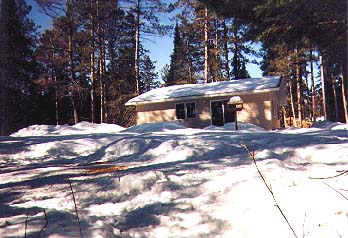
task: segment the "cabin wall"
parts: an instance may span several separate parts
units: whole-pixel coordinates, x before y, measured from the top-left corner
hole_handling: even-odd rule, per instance
[[[194,100],[156,103],[140,105],[137,106],[137,124],[149,123],[176,120],[175,104],[187,102],[196,102],[196,118],[181,120],[186,126],[196,128],[202,128],[211,125],[211,112],[210,101],[226,100],[230,97],[212,97],[196,100]],[[242,111],[238,112],[238,121],[249,123],[262,127],[268,130],[279,128],[278,111],[278,103],[279,97],[277,92],[269,92],[265,93],[260,93],[240,96],[244,102],[244,107]]]

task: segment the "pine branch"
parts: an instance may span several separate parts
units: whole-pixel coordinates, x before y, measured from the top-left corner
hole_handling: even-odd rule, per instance
[[[277,207],[284,219],[287,223],[289,227],[292,231],[294,235],[296,238],[298,237],[295,232],[293,228],[289,222],[287,218],[280,207],[276,199],[272,190],[272,187],[268,185],[259,168],[257,164],[255,159],[255,155],[254,150],[250,149],[248,145],[246,144],[241,144],[246,150],[248,153],[250,157],[253,161],[260,176],[268,190],[271,194],[275,203],[276,208]]]
[[[74,204],[76,216],[77,216],[77,220],[79,228],[80,238],[82,238],[82,232],[81,228],[80,221],[77,208],[75,197],[71,182],[69,178],[68,179],[68,180],[72,194]]]

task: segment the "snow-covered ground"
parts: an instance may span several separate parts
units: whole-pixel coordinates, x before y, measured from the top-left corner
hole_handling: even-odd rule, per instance
[[[280,207],[298,237],[348,237],[348,182],[347,175],[324,179],[312,179],[335,176],[348,169],[348,126],[343,124],[322,122],[309,129],[291,129],[275,131],[265,131],[252,125],[240,124],[241,131],[233,131],[233,124],[222,128],[211,127],[199,129],[186,128],[178,122],[139,125],[128,129],[106,124],[97,125],[85,122],[72,126],[57,126],[37,125],[23,129],[9,137],[0,137],[0,238],[29,237],[80,237],[73,199],[68,179],[72,182],[83,237],[159,238],[264,237],[295,237],[276,206],[271,194],[267,189],[248,153],[242,144],[246,144],[254,150],[258,166]]]

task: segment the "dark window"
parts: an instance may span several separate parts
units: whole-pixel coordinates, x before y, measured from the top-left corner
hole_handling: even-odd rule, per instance
[[[183,103],[179,103],[181,104],[176,104],[176,118],[179,119],[185,119],[185,104]]]
[[[196,118],[195,102],[189,102],[191,103],[186,103],[187,118]]]
[[[177,119],[196,118],[196,115],[195,102],[191,102],[187,103],[182,103],[176,104],[176,117]]]
[[[219,126],[223,126],[224,124],[224,120],[223,116],[224,114],[223,105],[222,101],[212,101],[211,104],[211,115],[212,125]]]

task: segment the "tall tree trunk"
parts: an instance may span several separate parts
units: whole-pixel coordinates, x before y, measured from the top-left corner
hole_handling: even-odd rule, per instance
[[[140,93],[140,85],[139,68],[140,42],[140,0],[136,0],[136,16],[135,43],[135,71],[136,89],[136,94],[139,95]]]
[[[55,105],[55,115],[56,125],[59,125],[59,113],[58,91],[57,74],[56,69],[55,71],[55,66],[56,65],[52,64],[52,69],[51,67],[52,73],[51,77],[54,81],[54,89],[55,97],[54,95]],[[52,46],[51,62],[55,62],[55,53],[53,48]],[[49,38],[50,44],[52,44],[52,40],[51,37]]]
[[[94,96],[95,92],[94,93],[95,85],[95,54],[94,35],[94,19],[92,10],[93,11],[94,11],[93,0],[91,0],[90,3],[91,9],[90,22],[91,26],[90,31],[91,48],[90,57],[90,69],[91,89],[90,93],[91,99],[91,119],[92,123],[95,123],[95,100]]]
[[[324,118],[326,121],[327,117],[326,106],[325,87],[324,76],[323,63],[322,56],[319,56],[320,66],[320,73],[322,88],[322,102]]]
[[[292,85],[290,71],[291,73],[290,69],[290,65],[288,62],[288,81],[289,89],[290,101],[292,113],[293,118],[294,122],[294,125],[297,126],[296,119],[295,111],[294,107],[294,103],[292,91],[293,91],[292,89]],[[291,127],[291,122],[290,125]]]
[[[223,21],[223,26],[224,44],[224,48],[225,66],[226,80],[228,81],[230,80],[230,76],[229,59],[228,39],[228,30],[225,19]]]
[[[309,90],[310,90],[309,86],[308,73],[305,65],[304,70],[305,78],[305,82],[306,88],[305,86],[306,91],[307,92],[303,93],[303,97],[307,99],[306,100],[305,105],[306,105],[304,114],[306,114],[303,116],[307,117],[307,115],[311,116],[311,107],[309,97]]]
[[[292,112],[294,123],[295,126],[297,126],[297,122],[295,113],[294,102],[292,92],[292,83],[290,80],[289,83],[290,97],[290,101]]]
[[[58,127],[59,123],[59,110],[58,95],[57,77],[54,72],[54,76],[55,90],[55,114],[56,124]]]
[[[335,120],[338,121],[338,104],[337,100],[336,85],[333,73],[331,73],[331,81],[334,98],[335,108]]]
[[[234,28],[233,33],[233,47],[234,45],[233,51],[232,68],[233,66],[232,72],[233,70],[233,75],[234,79],[238,79],[239,78],[240,68],[240,63],[238,59],[239,49],[237,41],[238,41],[237,39],[238,35],[237,28]]]
[[[106,78],[106,52],[105,45],[103,42],[102,51],[102,59],[103,77],[103,93],[102,97],[103,103],[103,118],[105,122],[107,122],[108,116],[107,117],[106,102],[106,92],[105,88]],[[104,43],[104,39],[103,37],[103,41]]]
[[[207,7],[205,7],[204,12],[204,79],[205,83],[208,83],[208,11]]]
[[[344,76],[343,72],[341,73],[342,75],[342,88],[341,86],[342,94],[343,105],[344,113],[345,123],[347,123],[348,125],[348,117],[347,106],[347,102],[346,98],[345,89]],[[342,70],[343,71],[342,67],[341,68],[341,72]]]
[[[286,115],[286,111],[285,106],[280,107],[282,108],[283,119],[284,123],[284,127],[287,128],[288,127],[286,119],[287,118]]]
[[[296,67],[295,65],[296,71],[296,83],[297,101],[297,110],[299,123],[299,127],[302,127],[302,118],[301,101],[301,87],[300,70],[300,65],[298,51],[299,50],[295,49],[296,59]]]
[[[105,113],[105,103],[104,105],[105,99],[104,100],[105,93],[104,80],[105,76],[105,72],[104,63],[105,59],[104,44],[104,33],[102,27],[102,23],[100,17],[100,4],[99,0],[96,1],[97,9],[97,22],[98,20],[97,27],[98,31],[99,51],[99,70],[100,90],[100,117],[101,123],[103,123],[105,118],[104,119]]]
[[[219,20],[216,16],[215,18],[215,61],[217,62],[215,62],[214,77],[214,81],[216,82],[220,81],[221,77],[220,72],[220,64],[219,60],[220,59],[219,44],[219,33],[218,35]]]
[[[311,84],[312,98],[312,121],[316,121],[315,104],[315,81],[313,59],[313,53],[311,49],[310,54],[310,62],[311,78],[311,82],[312,86]]]
[[[73,29],[72,23],[73,25],[73,20],[71,15],[71,6],[69,0],[66,1],[67,7],[67,14],[66,14],[69,20],[68,45],[68,52],[69,56],[70,72],[71,81],[72,97],[72,103],[73,111],[74,123],[77,124],[79,119],[78,120],[77,103],[77,91],[76,93],[77,84],[75,76],[74,57],[73,37]]]

